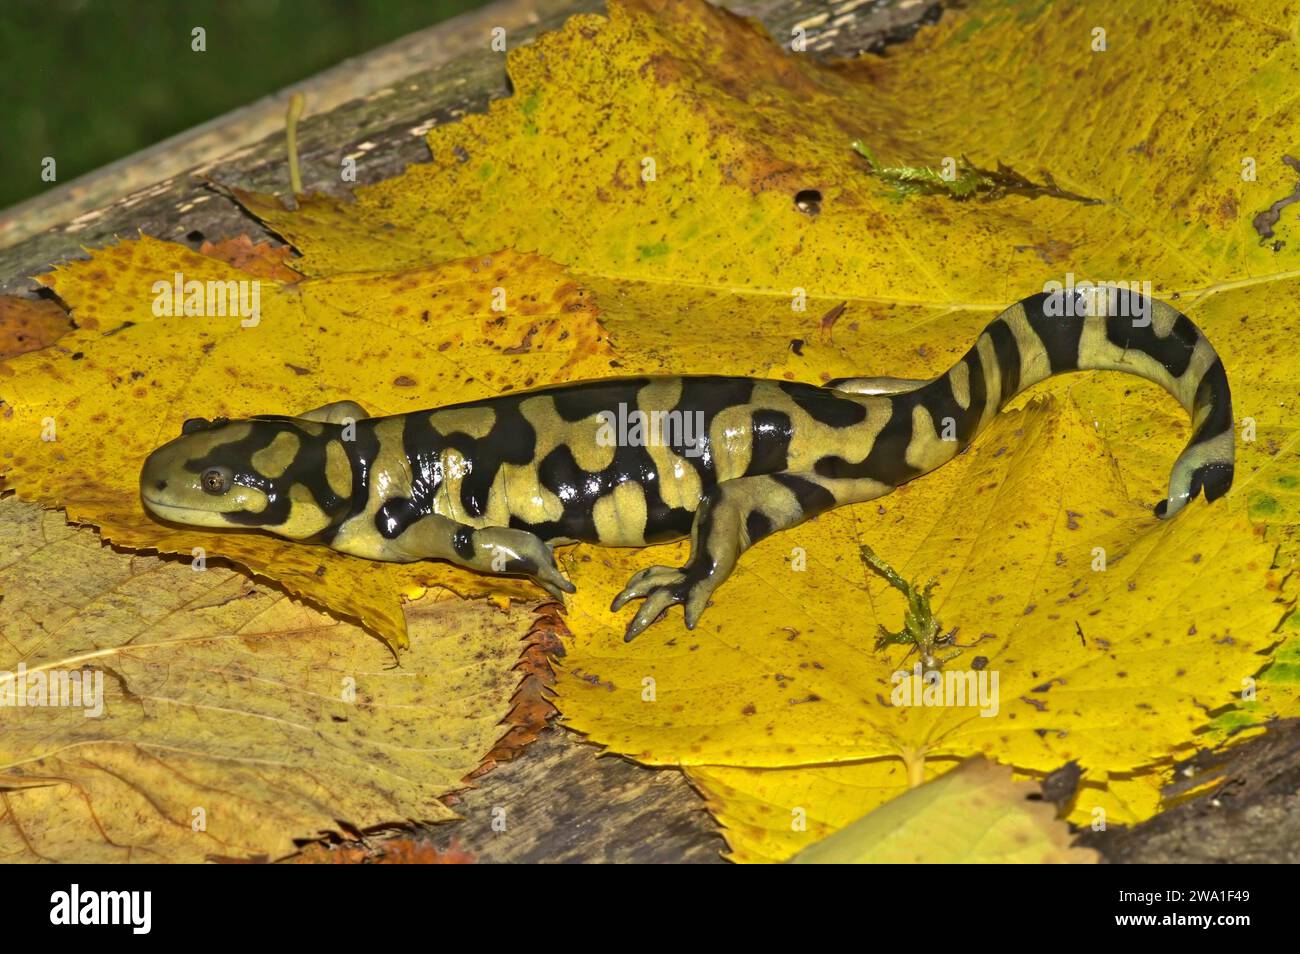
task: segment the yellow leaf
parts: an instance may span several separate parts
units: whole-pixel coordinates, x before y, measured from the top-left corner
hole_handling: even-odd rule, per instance
[[[1210,726],[1216,742],[1251,728],[1260,728],[1277,719],[1300,718],[1300,613],[1291,613],[1279,633],[1286,639],[1273,653],[1269,665],[1259,674],[1259,678],[1243,686],[1243,700],[1232,709],[1220,715]]]
[[[685,770],[722,827],[729,847],[728,859],[741,863],[770,863],[784,861],[864,815],[909,792],[908,772],[897,758],[870,761],[795,768],[745,768],[721,766],[697,766]],[[1161,805],[1161,789],[1171,773],[1161,768],[1132,776],[1090,772],[1080,780],[1066,820],[1083,828],[1135,824],[1152,816]],[[924,764],[924,779],[933,780],[959,764],[949,760],[930,760]],[[1042,776],[1016,772],[1017,780],[1039,781]]]
[[[863,760],[892,754],[909,761],[987,753],[1025,770],[1049,771],[1070,760],[1113,771],[1132,771],[1189,744],[1207,708],[1229,704],[1244,677],[1257,673],[1287,608],[1260,591],[1270,579],[1271,546],[1217,509],[1198,507],[1165,524],[1122,497],[1102,443],[1076,415],[1045,399],[1000,417],[970,452],[888,499],[831,513],[754,547],[693,633],[672,615],[630,645],[622,641],[623,620],[598,600],[629,572],[627,562],[600,555],[570,565],[578,591],[572,611],[577,641],[558,682],[565,719],[596,741],[654,764],[782,766]],[[902,648],[872,651],[878,624],[896,630],[903,599],[864,569],[857,555],[865,542],[908,578],[937,577],[936,615],[967,649],[956,664],[964,669],[982,655],[995,693],[989,705],[914,707],[892,705],[896,672],[913,666]],[[638,555],[632,566],[676,561],[681,544]],[[1106,553],[1106,570],[1094,570],[1098,546]],[[645,679],[653,680],[654,704],[644,701]]]
[[[1280,157],[1296,147],[1291,113],[1297,58],[1292,11],[1285,0],[1165,5],[1158,14],[1140,0],[1078,6],[997,7],[945,12],[942,22],[886,56],[830,66],[778,49],[761,26],[701,2],[614,0],[606,17],[586,14],[510,53],[507,66],[515,93],[481,114],[434,128],[428,137],[433,160],[390,180],[357,190],[355,204],[319,198],[295,214],[262,197],[240,197],[305,255],[299,266],[313,274],[408,266],[511,246],[547,255],[581,273],[757,291],[786,297],[798,286],[823,296],[875,296],[897,302],[1007,302],[1069,267],[1082,277],[1150,278],[1166,289],[1197,287],[1287,267],[1251,226],[1254,214],[1291,189],[1295,177]],[[1102,200],[1101,205],[1014,196],[992,204],[926,196],[899,202],[849,144],[860,139],[890,165],[940,166],[944,157],[966,157],[987,168],[1000,161],[1036,179],[1044,169],[1065,189]],[[794,197],[805,189],[822,194],[815,217],[797,209]],[[1288,252],[1296,245],[1295,219],[1284,214],[1276,229]],[[1105,27],[1106,51],[1092,52],[1093,30]],[[1254,180],[1242,176],[1244,157],[1254,158]]]
[[[188,564],[116,553],[87,531],[67,527],[62,517],[9,498],[0,502],[0,595],[0,859],[7,861],[201,861],[210,856],[282,856],[294,850],[294,840],[349,826],[455,817],[438,799],[458,787],[500,737],[520,677],[515,670],[532,615],[522,608],[501,612],[479,602],[426,599],[408,609],[410,630],[419,637],[398,668],[378,641],[227,570],[192,571]]]
[[[397,267],[511,246],[541,252],[571,269],[595,294],[628,372],[774,373],[807,382],[854,375],[930,376],[947,368],[996,312],[1051,280],[1150,281],[1155,294],[1172,298],[1205,330],[1226,362],[1239,416],[1258,427],[1258,438],[1239,445],[1238,483],[1282,453],[1271,483],[1249,490],[1255,522],[1300,523],[1294,375],[1274,373],[1294,334],[1293,303],[1300,294],[1300,214],[1285,210],[1266,243],[1254,225],[1257,214],[1294,189],[1296,174],[1282,158],[1296,147],[1291,92],[1300,80],[1294,13],[1285,1],[1167,4],[1158,18],[1139,0],[954,10],[889,56],[829,65],[783,51],[756,25],[699,1],[613,0],[608,18],[586,14],[509,55],[514,96],[494,102],[489,112],[430,130],[431,162],[358,192],[355,204],[320,198],[291,213],[270,197],[240,194],[242,201],[304,252],[299,266],[313,273]],[[849,145],[859,139],[892,165],[938,166],[949,156],[1050,174],[1065,188],[1102,199],[1100,205],[1014,195],[993,203],[920,195],[901,202]],[[1149,387],[1103,374],[1076,388],[1090,417],[1133,440],[1114,443],[1123,471],[1161,488],[1186,426]],[[818,319],[841,301],[850,307],[824,340]],[[794,198],[805,189],[821,193],[816,216],[800,210]],[[1112,121],[1114,102],[1131,121]]]
[[[893,800],[800,852],[793,860],[797,863],[977,863],[1096,863],[1099,855],[1091,849],[1071,847],[1073,838],[1064,822],[1058,821],[1051,803],[1027,800],[1040,791],[1035,784],[1014,781],[1009,767],[977,758]]]
[[[216,532],[165,525],[147,516],[139,501],[139,468],[150,451],[177,434],[186,418],[300,412],[339,399],[356,400],[377,416],[484,396],[499,390],[607,372],[612,354],[586,294],[553,265],[535,257],[509,253],[394,274],[351,275],[287,285],[253,276],[173,244],[142,237],[94,254],[90,260],[61,267],[43,280],[70,306],[79,327],[52,347],[0,363],[0,467],[5,485],[31,501],[65,508],[71,521],[96,525],[106,539],[124,547],[226,559],[336,613],[359,621],[394,645],[405,645],[400,599],[436,585],[466,596],[490,592],[521,599],[539,592],[521,581],[481,576],[444,563],[386,564],[350,558],[324,547],[298,544],[260,533]],[[156,303],[177,274],[187,282],[248,281],[247,300],[258,290],[260,320],[246,328],[240,318],[157,315]],[[493,310],[495,288],[505,288],[504,311]]]
[[[1159,808],[1159,786],[1172,753],[1190,753],[1208,710],[1230,705],[1246,679],[1259,672],[1288,604],[1275,588],[1283,574],[1269,571],[1273,549],[1240,517],[1198,507],[1165,524],[1125,498],[1102,442],[1069,407],[1044,399],[1000,418],[968,454],[878,504],[833,512],[751,550],[693,633],[671,616],[628,645],[621,640],[623,621],[588,594],[610,592],[639,564],[673,563],[684,551],[641,554],[634,562],[581,553],[569,568],[579,590],[572,609],[575,643],[559,676],[560,707],[567,723],[598,743],[651,764],[682,764],[711,797],[737,860],[780,860],[814,836],[789,830],[789,813],[811,785],[821,791],[808,831],[829,831],[926,776],[933,765],[982,753],[1040,775],[1076,759],[1086,774],[1070,819],[1086,826],[1101,815],[1111,824],[1139,822]],[[864,571],[856,551],[866,542],[908,577],[936,576],[935,614],[967,649],[948,666],[967,679],[978,655],[992,690],[989,705],[898,706],[894,674],[914,665],[901,648],[872,652],[877,624],[897,629],[903,600]],[[757,836],[755,821],[735,804],[741,790],[760,783],[786,834]],[[1106,570],[1093,570],[1098,546],[1106,554]],[[808,569],[793,569],[801,553]]]
[[[1252,219],[1294,184],[1282,154],[1294,147],[1297,56],[1285,3],[1169,6],[1157,19],[1140,3],[958,10],[889,57],[830,67],[782,53],[756,28],[704,4],[628,0],[510,54],[514,97],[428,136],[435,161],[358,194],[355,205],[318,199],[297,215],[260,196],[243,200],[304,252],[309,273],[396,267],[508,245],[543,252],[571,268],[596,295],[626,370],[762,374],[807,381],[868,374],[927,377],[946,369],[1001,307],[1069,271],[1092,280],[1146,280],[1192,315],[1224,355],[1240,414],[1258,426],[1258,438],[1239,445],[1238,488],[1222,505],[1158,527],[1143,505],[1158,499],[1187,424],[1152,387],[1110,374],[1052,383],[1039,392],[1079,403],[1109,444],[1067,412],[1064,438],[1048,423],[998,424],[969,457],[888,500],[828,515],[751,552],[693,634],[672,615],[630,648],[616,638],[622,623],[600,605],[642,564],[679,562],[683,545],[636,555],[580,548],[573,554],[575,647],[560,694],[569,723],[621,752],[658,763],[806,764],[900,752],[921,772],[942,752],[994,751],[1024,770],[1045,771],[1086,750],[1091,804],[1135,819],[1154,810],[1171,753],[1190,748],[1206,708],[1227,704],[1260,666],[1285,606],[1274,587],[1297,550],[1284,549],[1274,576],[1269,563],[1300,517],[1293,375],[1277,369],[1294,333],[1296,218],[1283,215],[1274,246],[1260,242]],[[893,666],[868,652],[878,621],[897,626],[898,597],[862,575],[855,551],[864,542],[916,577],[940,577],[940,614],[969,640],[996,629],[1015,691],[1001,717],[959,728],[953,716],[872,712]],[[859,138],[890,165],[938,166],[946,155],[1008,166],[1102,203],[1011,196],[991,204],[920,195],[901,202],[848,146]],[[1057,672],[1070,672],[1079,692],[1032,692]],[[1023,457],[974,472],[972,460],[1009,449]],[[1111,557],[1106,580],[1089,575],[1095,546]],[[795,206],[801,190],[821,193],[815,217]],[[787,566],[797,548],[817,570],[798,577]],[[1011,486],[999,505],[978,489],[992,480]],[[1106,52],[1088,46],[1104,20]]]
[[[908,792],[908,769],[896,758],[790,769],[761,769],[719,766],[700,766],[687,769],[687,775],[704,796],[712,813],[723,828],[731,860],[742,863],[770,863],[786,861],[806,847],[832,834],[867,813]],[[926,764],[926,777],[935,777],[953,764],[935,761]]]

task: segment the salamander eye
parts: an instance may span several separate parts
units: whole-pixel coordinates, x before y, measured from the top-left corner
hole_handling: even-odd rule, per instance
[[[200,418],[190,418],[183,422],[181,433],[185,435],[208,429],[209,423],[206,419]]]
[[[224,494],[229,490],[232,482],[232,475],[228,468],[220,467],[213,467],[204,471],[200,478],[202,489],[207,493],[214,495]]]

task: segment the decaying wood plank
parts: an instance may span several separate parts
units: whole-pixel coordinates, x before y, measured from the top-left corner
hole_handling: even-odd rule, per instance
[[[725,845],[703,803],[679,771],[649,769],[618,757],[600,755],[595,747],[577,742],[572,734],[557,728],[547,730],[515,761],[500,765],[480,780],[479,786],[461,794],[451,805],[464,819],[429,830],[436,845],[445,848],[454,844],[486,862],[575,862],[720,863]]]
[[[1271,725],[1265,734],[1238,744],[1202,751],[1175,768],[1175,782],[1164,791],[1166,800],[1175,804],[1185,789],[1210,787],[1138,826],[1085,833],[1079,842],[1100,851],[1110,863],[1161,864],[1196,863],[1293,864],[1300,860],[1295,849],[1300,843],[1300,720],[1290,719]]]

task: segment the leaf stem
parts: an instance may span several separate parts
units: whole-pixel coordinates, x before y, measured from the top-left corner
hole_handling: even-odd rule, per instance
[[[288,105],[286,120],[286,127],[287,149],[291,188],[295,197],[302,193],[302,187],[297,146],[297,124],[303,112],[305,105],[305,97],[301,92],[293,94]]]

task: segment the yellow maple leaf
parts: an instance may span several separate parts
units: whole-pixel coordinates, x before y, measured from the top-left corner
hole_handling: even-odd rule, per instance
[[[1130,770],[1165,757],[1204,722],[1204,708],[1229,704],[1244,679],[1258,672],[1288,606],[1277,590],[1283,574],[1269,570],[1274,547],[1216,509],[1198,508],[1166,524],[1124,498],[1099,440],[1076,414],[1047,399],[1000,417],[970,452],[891,498],[833,513],[755,546],[693,633],[673,621],[628,645],[622,639],[623,620],[593,600],[575,600],[573,627],[582,637],[559,682],[565,715],[594,740],[644,760],[666,764],[786,765],[854,761],[893,753],[918,769],[926,757],[995,753],[1023,770],[1047,771],[1068,760],[1113,771]],[[964,662],[982,655],[999,682],[989,717],[979,707],[891,707],[895,672],[912,665],[903,648],[874,652],[877,624],[894,625],[902,614],[902,598],[864,570],[857,552],[867,542],[905,576],[938,578],[934,613],[965,647]],[[593,557],[570,565],[579,592],[607,592],[627,572],[622,560]],[[672,563],[683,547],[677,544],[639,555],[637,563]],[[645,699],[645,680],[653,680],[653,704]]]
[[[1293,303],[1300,291],[1297,218],[1283,214],[1262,242],[1256,215],[1295,186],[1285,155],[1297,139],[1290,101],[1300,73],[1287,3],[1172,4],[1157,15],[1135,0],[1090,5],[982,6],[954,12],[888,57],[829,66],[778,50],[759,28],[705,4],[625,0],[510,54],[513,97],[428,135],[434,161],[358,193],[355,205],[316,198],[298,215],[261,196],[241,198],[305,254],[301,266],[315,275],[349,270],[357,250],[368,267],[389,268],[509,245],[554,257],[593,290],[627,371],[739,373],[808,381],[871,374],[927,378],[948,368],[1006,304],[1072,273],[1094,281],[1148,281],[1205,329],[1227,366],[1241,425],[1236,486],[1225,502],[1159,526],[1148,514],[1186,437],[1186,420],[1151,386],[1112,374],[1053,381],[1038,390],[1063,402],[996,425],[969,456],[888,499],[834,513],[754,548],[693,634],[673,614],[627,648],[603,602],[641,565],[680,562],[684,546],[636,555],[579,548],[573,556],[575,646],[558,689],[569,724],[626,755],[706,773],[758,772],[797,788],[807,772],[864,771],[895,751],[915,784],[936,760],[989,750],[1029,774],[1079,755],[1088,768],[1075,820],[1101,808],[1132,822],[1155,811],[1172,756],[1193,746],[1209,709],[1229,705],[1264,665],[1290,598],[1277,588],[1300,548],[1300,448],[1294,375],[1280,369],[1296,332]],[[938,613],[968,641],[988,632],[1004,665],[1006,708],[991,720],[875,706],[895,664],[869,653],[877,622],[896,628],[902,601],[861,569],[856,550],[866,542],[910,576],[940,578]],[[881,167],[942,167],[946,157],[1014,171],[1094,202],[1012,193],[995,202],[957,201],[941,192],[903,197]],[[864,811],[848,781],[822,816],[844,822]],[[789,570],[796,547],[816,569],[803,576]],[[1096,547],[1108,557],[1104,575],[1091,571]]]
[[[314,274],[411,265],[509,246],[540,252],[583,273],[788,294],[797,286],[828,296],[855,297],[872,290],[893,301],[1004,302],[1064,269],[1117,279],[1139,270],[1165,287],[1188,288],[1277,268],[1277,258],[1251,227],[1252,215],[1289,190],[1294,177],[1279,158],[1294,145],[1288,113],[1297,53],[1283,2],[1172,5],[1158,16],[1137,0],[1082,7],[996,8],[954,12],[889,57],[831,66],[780,51],[759,25],[698,1],[624,0],[609,4],[609,16],[581,15],[508,57],[514,96],[494,102],[487,114],[436,127],[427,136],[434,159],[384,183],[358,189],[356,204],[318,198],[297,214],[251,196],[244,201],[305,254],[299,266]],[[938,166],[945,155],[1049,173],[1066,188],[1104,200],[1095,205],[1014,197],[998,203],[898,202],[849,145],[856,139],[896,163]],[[1212,138],[1205,122],[1205,107],[1224,102],[1223,64],[1242,65],[1237,108],[1217,108]],[[798,210],[794,198],[805,189],[821,193],[816,216]],[[1122,101],[1125,116],[1151,118],[1150,124],[1108,121],[1106,112]],[[1098,179],[1098,157],[1109,156],[1123,174]],[[1109,24],[1104,53],[1091,50],[1093,28]],[[1243,180],[1241,157],[1255,157],[1255,179]],[[1295,233],[1291,220],[1278,223],[1279,241]],[[1223,171],[1207,174],[1206,166],[1217,153]],[[1276,27],[1238,29],[1243,20]]]

